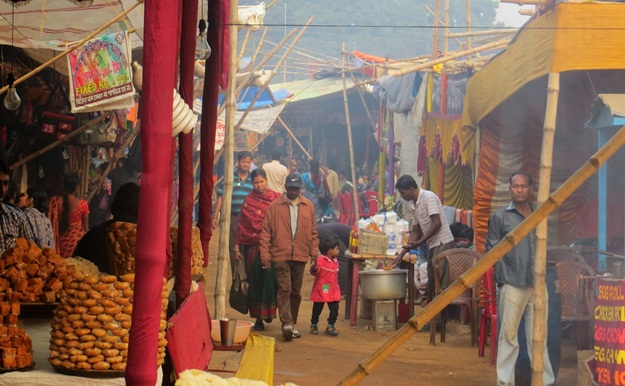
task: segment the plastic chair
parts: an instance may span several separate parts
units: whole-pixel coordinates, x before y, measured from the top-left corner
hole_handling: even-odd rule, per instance
[[[490,322],[490,362],[493,367],[496,363],[497,353],[498,331],[496,293],[494,278],[494,269],[492,266],[483,276],[481,286],[483,297],[483,308],[481,314],[478,343],[478,357],[484,357],[485,353],[486,340],[488,324]]]
[[[455,248],[444,251],[437,255],[434,264],[435,294],[437,295],[442,292],[442,283],[444,275],[447,279],[446,285],[450,285],[458,279],[463,274],[472,267],[482,254],[472,250],[461,248]],[[471,342],[474,347],[477,343],[477,323],[476,319],[477,311],[477,295],[479,295],[476,284],[455,299],[450,304],[455,305],[459,305],[467,307],[469,311],[469,322],[471,330]],[[441,342],[445,342],[446,320],[447,317],[444,309],[440,314],[441,338]],[[430,332],[430,344],[434,346],[435,342],[436,328],[431,325]]]
[[[353,210],[352,200],[352,196],[350,192],[345,192],[343,196],[343,207],[347,216],[345,218],[346,224],[350,225],[350,226],[354,224],[356,220],[355,217],[355,213]]]
[[[377,192],[371,191],[366,191],[364,194],[367,204],[369,211],[369,215],[370,217],[376,215],[378,211],[378,200],[377,196],[378,196]]]
[[[588,349],[589,343],[589,337],[592,333],[594,317],[594,282],[591,278],[595,277],[595,272],[589,265],[570,259],[567,259],[556,262],[556,269],[558,276],[558,287],[561,298],[561,305],[562,309],[561,318],[562,322],[574,322],[575,334],[578,338],[577,342],[578,350]]]

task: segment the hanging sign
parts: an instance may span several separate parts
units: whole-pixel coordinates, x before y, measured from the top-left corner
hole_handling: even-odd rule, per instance
[[[119,32],[113,34],[102,36],[88,41],[82,46],[69,53],[68,58],[68,67],[70,75],[70,99],[72,112],[82,112],[124,109],[133,107],[135,90],[132,82],[131,55],[131,46],[129,37],[127,32]]]
[[[597,301],[594,314],[595,318],[594,329],[594,344],[596,376],[599,385],[625,385],[625,280],[614,280],[598,279]]]
[[[224,122],[218,120],[216,126],[216,132],[215,147],[215,151],[219,150],[223,147],[225,140],[225,126]]]

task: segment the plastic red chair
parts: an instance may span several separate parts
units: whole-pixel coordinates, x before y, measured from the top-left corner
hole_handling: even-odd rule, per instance
[[[483,304],[484,306],[482,310],[479,330],[478,349],[478,357],[484,357],[485,353],[485,349],[488,323],[490,322],[490,362],[493,367],[496,363],[497,351],[498,331],[497,312],[496,298],[494,278],[494,269],[492,266],[483,276],[482,280]]]
[[[366,191],[364,194],[365,198],[369,211],[368,210],[369,214],[370,217],[376,215],[378,211],[378,200],[377,196],[378,196],[377,192],[371,191]]]

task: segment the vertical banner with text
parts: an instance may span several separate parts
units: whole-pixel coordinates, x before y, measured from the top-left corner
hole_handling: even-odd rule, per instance
[[[127,32],[120,32],[103,36],[88,41],[82,46],[69,53],[68,60],[71,110],[75,113],[79,112],[113,110],[133,107],[135,90],[132,82],[131,57],[131,43]]]
[[[594,340],[595,363],[597,380],[599,385],[625,385],[625,280],[609,279],[598,279],[598,284],[597,300],[595,309]]]

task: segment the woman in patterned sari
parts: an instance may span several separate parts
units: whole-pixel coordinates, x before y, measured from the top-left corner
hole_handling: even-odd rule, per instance
[[[259,242],[261,228],[268,205],[275,199],[281,196],[280,194],[267,188],[267,177],[265,172],[261,167],[252,171],[251,176],[254,189],[248,195],[244,201],[239,218],[239,224],[234,251],[237,259],[244,259],[249,286],[248,293],[248,304],[250,316],[257,319],[254,328],[257,332],[264,330],[263,320],[269,322],[276,317],[276,306],[277,283],[274,269],[262,269],[260,258]]]
[[[78,174],[73,173],[65,176],[64,183],[64,190],[65,192],[63,196],[55,196],[50,199],[48,217],[51,221],[54,235],[57,252],[61,257],[71,257],[74,250],[78,242],[88,229],[88,224],[89,210],[87,202],[76,197],[76,193],[79,182]]]

